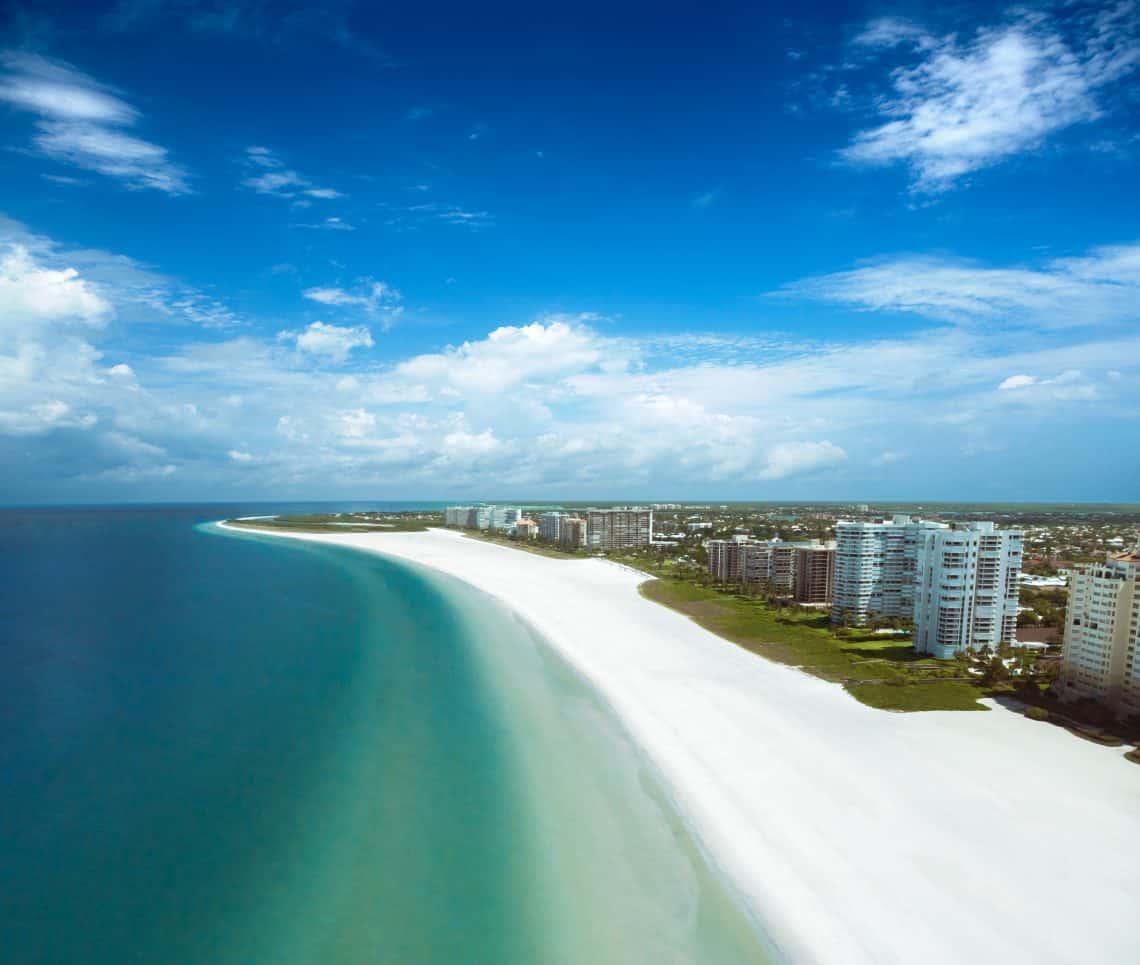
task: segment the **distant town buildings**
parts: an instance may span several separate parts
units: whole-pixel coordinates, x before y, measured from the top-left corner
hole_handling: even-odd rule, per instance
[[[913,518],[908,515],[896,515],[892,519],[875,522],[838,521],[836,525],[836,549],[831,619],[833,624],[864,625],[873,617],[913,619],[914,601],[913,591],[917,549],[920,533],[948,529],[947,524]]]
[[[1140,549],[1139,545],[1134,551],[1112,554],[1105,562],[1076,567],[1073,572],[1068,601],[1063,653],[1058,689],[1062,700],[1090,698],[1103,702],[1116,717],[1123,718],[1140,713]]]
[[[516,538],[523,540],[527,540],[535,538],[538,534],[538,524],[534,521],[528,518],[520,518],[515,522],[514,531]]]
[[[945,659],[964,649],[998,648],[1002,643],[1015,643],[1019,575],[1023,548],[1023,535],[1020,531],[997,530],[992,522],[970,522],[959,528],[921,530],[918,537],[914,583],[914,646],[917,651]]]
[[[634,507],[628,508],[588,509],[580,517],[561,512],[547,512],[542,514],[537,522],[524,518],[519,508],[493,505],[446,507],[444,513],[445,525],[463,528],[498,530],[523,535],[518,532],[521,527],[528,539],[537,536],[563,546],[577,548],[584,547],[604,551],[633,549],[651,545],[653,537],[653,510]]]

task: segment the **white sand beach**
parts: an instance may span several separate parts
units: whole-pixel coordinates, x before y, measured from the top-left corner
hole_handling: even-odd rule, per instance
[[[643,575],[603,560],[554,560],[439,530],[426,533],[279,534],[382,553],[431,567],[466,581],[509,605],[597,687],[657,768],[683,817],[769,936],[792,963],[1098,963],[1140,963],[1140,767],[1123,759],[1122,750],[1098,746],[998,707],[989,713],[889,713],[864,707],[835,685],[756,657],[637,593]]]

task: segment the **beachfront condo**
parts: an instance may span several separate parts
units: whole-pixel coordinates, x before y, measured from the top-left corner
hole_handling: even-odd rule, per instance
[[[559,543],[564,548],[576,550],[585,546],[587,538],[587,521],[579,517],[565,516],[560,520]]]
[[[813,605],[830,603],[834,572],[835,547],[832,543],[796,547],[794,563],[794,588],[793,597],[796,602]]]
[[[798,602],[814,604],[825,603],[830,599],[834,561],[834,544],[815,541],[787,542],[777,539],[765,541],[752,540],[745,537],[736,537],[730,540],[709,540],[706,544],[709,574],[716,582],[730,584],[763,585],[775,592],[791,595]]]
[[[1063,655],[1058,690],[1063,701],[1090,698],[1103,703],[1119,718],[1140,714],[1140,545],[1131,551],[1111,555],[1103,562],[1077,567],[1073,574],[1069,593]]]
[[[591,549],[606,550],[630,549],[650,545],[653,531],[653,510],[635,508],[588,510],[586,514],[587,544]]]
[[[946,659],[965,649],[997,648],[1015,640],[1023,534],[1019,531],[996,529],[993,522],[969,522],[953,529],[931,529],[920,531],[916,548],[914,588],[914,645],[917,651]]]
[[[836,542],[831,619],[833,624],[864,625],[873,617],[913,619],[914,605],[914,579],[919,538],[923,532],[948,529],[948,525],[899,514],[887,521],[839,521],[836,525]]]
[[[561,512],[545,512],[539,518],[538,524],[539,528],[538,532],[540,537],[545,540],[556,543],[560,541],[561,533],[561,521],[569,515]]]

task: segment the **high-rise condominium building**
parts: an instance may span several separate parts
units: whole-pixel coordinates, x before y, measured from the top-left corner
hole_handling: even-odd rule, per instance
[[[539,519],[539,535],[542,539],[554,542],[559,542],[561,533],[561,520],[568,515],[561,512],[548,512],[542,514]]]
[[[791,594],[798,602],[811,603],[826,602],[830,597],[835,545],[810,542],[757,541],[739,537],[731,540],[708,540],[707,545],[709,574],[716,582],[764,585],[773,591]]]
[[[912,518],[907,515],[896,515],[892,519],[875,522],[861,521],[841,521],[837,522],[831,620],[836,624],[864,625],[872,616],[913,619],[914,599],[913,594],[917,547],[921,533],[948,528],[946,524]]]
[[[814,546],[797,546],[795,551],[794,570],[794,599],[798,602],[806,604],[824,604],[829,602],[831,598],[834,571],[835,551],[834,545],[816,545]]]
[[[1002,644],[1015,641],[1018,598],[1018,577],[1021,565],[1023,533],[1010,530],[997,530],[992,522],[970,522],[960,528],[924,530],[918,536],[914,589],[914,645],[916,650],[945,659],[964,649],[998,648]]]
[[[1086,697],[1101,701],[1119,718],[1140,714],[1140,549],[1139,545],[1134,551],[1111,555],[1105,562],[1078,567],[1073,573],[1069,594],[1059,691],[1064,701]]]
[[[511,507],[496,506],[491,508],[489,523],[489,528],[499,530],[508,530],[513,529],[521,514],[519,509]]]
[[[564,516],[560,522],[559,539],[560,545],[567,548],[576,549],[586,546],[587,538],[587,521],[581,517]]]
[[[758,544],[745,537],[728,540],[715,539],[707,541],[708,565],[709,573],[713,580],[719,583],[737,583],[744,582],[744,572],[746,556],[750,550],[758,549],[763,544]]]
[[[587,532],[587,545],[594,549],[607,550],[626,549],[649,545],[652,541],[653,515],[651,510],[643,509],[615,509],[597,510],[591,509],[586,512]]]
[[[471,507],[465,506],[449,506],[445,508],[445,525],[449,526],[466,527],[468,523],[468,517]]]

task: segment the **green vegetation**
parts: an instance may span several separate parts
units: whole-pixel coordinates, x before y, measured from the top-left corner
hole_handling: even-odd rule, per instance
[[[642,584],[643,596],[682,612],[707,629],[763,657],[800,668],[819,677],[841,683],[857,700],[877,708],[902,711],[935,710],[985,710],[977,698],[989,695],[957,661],[937,661],[915,653],[906,638],[881,636],[862,629],[831,631],[826,612],[778,604],[766,599],[728,593],[687,580],[667,577]]]
[[[310,514],[253,519],[230,519],[225,522],[236,527],[256,530],[339,533],[381,533],[426,531],[429,527],[442,525],[443,520],[442,513],[432,512],[390,513],[359,513]]]

